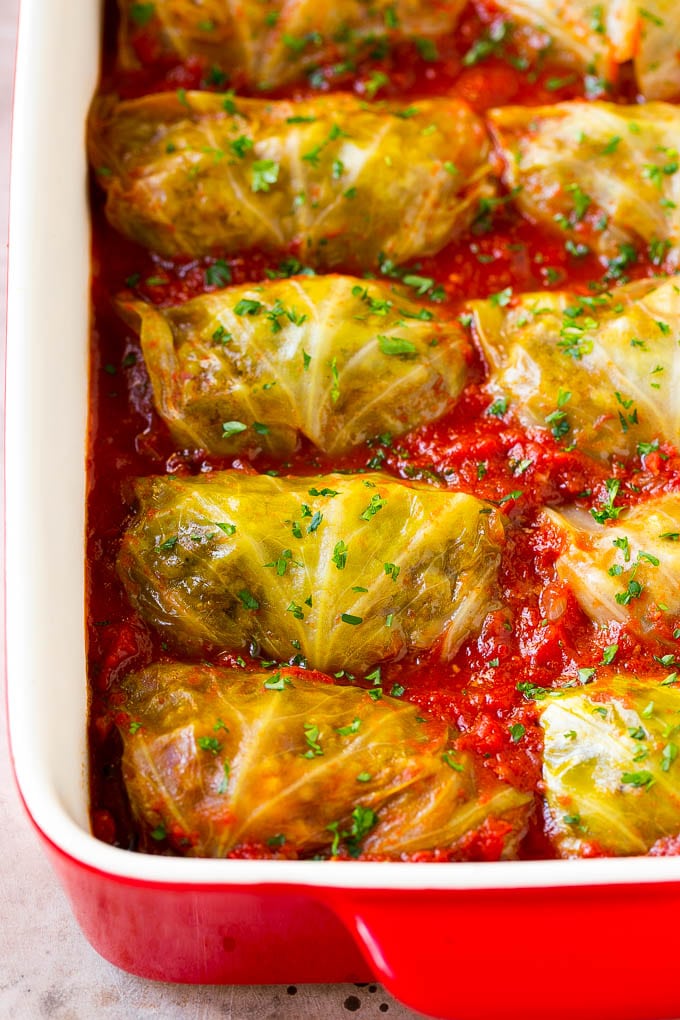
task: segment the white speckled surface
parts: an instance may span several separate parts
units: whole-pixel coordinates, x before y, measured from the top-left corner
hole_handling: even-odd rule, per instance
[[[135,1020],[154,1016],[167,1020],[204,1020],[215,1017],[230,1020],[346,1020],[351,1016],[407,1020],[417,1015],[395,1002],[379,985],[219,987],[199,987],[156,984],[124,974],[100,958],[82,936],[71,915],[69,906],[37,843],[19,803],[9,765],[5,720],[0,728],[0,978],[0,1020]],[[18,0],[0,0],[0,321],[4,339],[8,171],[12,79]],[[0,364],[2,375],[1,395],[4,390],[4,366]]]

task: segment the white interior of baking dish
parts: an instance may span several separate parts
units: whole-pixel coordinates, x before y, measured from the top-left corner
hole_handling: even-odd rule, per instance
[[[22,0],[12,160],[6,422],[7,661],[11,743],[20,789],[30,813],[42,832],[68,855],[105,872],[157,882],[298,883],[360,888],[482,888],[680,880],[680,858],[428,865],[316,862],[186,860],[143,856],[109,847],[90,836],[87,810],[86,691],[83,578],[89,322],[89,238],[84,127],[88,104],[97,82],[101,11],[93,0]]]

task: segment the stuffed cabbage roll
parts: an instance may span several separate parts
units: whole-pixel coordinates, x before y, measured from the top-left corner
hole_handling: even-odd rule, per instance
[[[343,262],[367,268],[376,265],[380,252],[397,263],[418,255],[434,254],[469,225],[479,198],[490,193],[489,145],[483,124],[462,101],[426,98],[412,105],[368,104],[349,95],[337,94],[297,102],[244,99],[222,94],[178,91],[124,102],[101,96],[92,107],[89,131],[90,157],[107,194],[107,217],[118,230],[146,247],[167,255],[202,255],[216,249],[232,253],[254,248],[277,252],[295,245],[306,263],[329,267]]]
[[[589,0],[496,0],[496,7],[523,25],[531,26],[534,32],[524,37],[519,32],[518,44],[548,52],[591,76],[592,87],[603,91],[619,75],[619,66],[632,60],[640,93],[648,100],[677,98],[680,94],[680,9],[677,0],[651,0],[642,7],[637,0],[607,0],[596,5]]]
[[[153,3],[137,3],[132,0],[121,0],[120,64],[127,68],[143,66],[151,60],[168,57],[184,60],[189,57],[200,57],[212,68],[225,72],[230,81],[268,89],[292,80],[322,63],[356,58],[381,46],[406,39],[432,40],[453,30],[466,0],[341,0],[335,3],[321,3],[310,0],[206,0],[157,0]]]
[[[168,838],[175,848],[190,856],[222,857],[243,843],[262,845],[294,855],[317,853],[398,853],[452,846],[491,817],[508,823],[505,856],[512,856],[527,824],[533,798],[498,781],[467,754],[458,754],[453,747],[454,734],[442,720],[423,718],[416,706],[360,689],[306,679],[302,670],[248,673],[238,670],[176,664],[155,665],[123,682],[131,722],[120,727],[124,744],[123,773],[133,811],[156,839]]]
[[[680,97],[680,6],[676,0],[653,0],[643,8],[638,7],[640,22],[639,27],[640,31],[635,53],[635,71],[640,92],[647,99],[676,100]]]
[[[638,4],[627,0],[608,0],[596,5],[590,0],[495,0],[496,6],[505,14],[538,31],[541,48],[559,56],[561,60],[572,64],[578,70],[597,74],[607,81],[613,80],[617,73],[617,64],[631,58],[638,19]]]
[[[472,496],[399,481],[378,473],[297,478],[247,475],[234,470],[206,476],[142,478],[135,483],[140,512],[124,536],[119,557],[119,572],[135,607],[174,644],[197,655],[205,644],[235,650],[251,646],[282,662],[299,653],[311,667],[332,673],[342,669],[361,674],[377,662],[403,654],[409,648],[428,648],[442,637],[442,656],[451,656],[495,604],[497,572],[504,535],[501,514]]]
[[[665,678],[618,676],[600,679],[582,688],[564,689],[546,700],[540,717],[545,739],[543,776],[550,828],[560,855],[567,857],[604,853],[612,855],[645,854],[659,838],[680,832],[680,765],[677,761],[680,725],[680,694],[673,675]]]
[[[615,257],[623,244],[643,242],[658,265],[668,256],[669,264],[677,267],[680,254],[680,107],[658,101],[632,107],[600,102],[572,101],[544,107],[509,107],[489,111],[490,122],[505,160],[504,179],[509,188],[517,189],[515,200],[520,210],[531,218],[561,231],[566,239],[587,240],[589,246],[606,257]]]
[[[293,452],[301,432],[328,454],[339,454],[380,433],[398,434],[439,417],[463,390],[472,351],[458,320],[439,322],[428,308],[407,298],[389,285],[342,276],[301,277],[227,289],[195,299],[175,308],[159,309],[141,302],[121,303],[122,315],[138,329],[157,408],[180,444],[226,455],[254,445],[281,456]]]
[[[525,293],[502,308],[494,299],[472,303],[477,334],[490,368],[489,388],[494,398],[504,400],[525,426],[543,426],[565,447],[574,447],[600,460],[634,454],[640,444],[662,439],[680,443],[680,276],[660,280],[643,280],[620,287],[607,294],[586,296],[565,292]]]
[[[661,627],[669,636],[679,621],[680,611],[680,495],[668,494],[653,499],[633,509],[620,509],[621,501],[614,496],[609,514],[617,518],[607,524],[599,523],[591,512],[574,507],[559,512],[547,509],[545,514],[563,538],[563,547],[556,564],[558,576],[569,584],[585,613],[598,624],[605,625],[613,621],[629,625],[642,636],[657,635]]]

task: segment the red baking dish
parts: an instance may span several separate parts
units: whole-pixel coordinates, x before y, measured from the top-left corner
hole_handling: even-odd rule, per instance
[[[671,977],[677,960],[673,925],[680,909],[680,858],[437,864],[415,864],[174,859],[136,854],[108,846],[92,837],[88,824],[83,554],[88,412],[89,244],[84,123],[97,81],[101,26],[100,5],[86,0],[22,0],[13,147],[7,368],[6,519],[8,701],[13,761],[23,801],[88,939],[103,956],[129,972],[158,980],[203,983],[324,982],[379,979],[398,999],[431,1016],[469,1020],[581,1017],[585,1020],[659,1020],[680,1014],[680,993]]]

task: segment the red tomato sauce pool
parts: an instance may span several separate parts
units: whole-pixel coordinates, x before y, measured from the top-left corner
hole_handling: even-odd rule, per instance
[[[509,527],[500,573],[502,607],[488,613],[480,635],[466,642],[452,662],[441,663],[436,649],[380,666],[382,691],[414,702],[458,728],[460,748],[480,753],[489,772],[522,789],[540,792],[542,743],[535,700],[522,692],[566,683],[581,668],[599,664],[606,646],[617,643],[619,663],[635,669],[651,665],[653,652],[618,625],[596,632],[554,572],[558,543],[540,517],[540,506],[579,502],[591,507],[603,490],[607,472],[585,456],[559,447],[547,429],[524,430],[509,414],[489,415],[484,363],[478,354],[472,381],[455,408],[438,421],[397,438],[383,437],[333,461],[305,443],[285,465],[260,456],[222,460],[197,451],[178,450],[153,408],[150,386],[137,340],[119,319],[110,296],[125,293],[165,307],[226,285],[262,280],[268,271],[289,274],[301,268],[294,251],[277,259],[252,251],[235,258],[167,259],[152,255],[117,235],[104,220],[101,194],[93,187],[93,308],[87,566],[92,826],[96,836],[120,846],[167,853],[163,844],[148,845],[133,823],[120,772],[121,746],[116,727],[123,711],[118,682],[130,671],[169,657],[159,637],[131,610],[116,573],[115,562],[121,535],[134,509],[130,481],[143,474],[204,472],[222,468],[302,474],[368,468],[466,491],[497,503],[508,517]],[[455,33],[428,52],[408,45],[352,70],[332,64],[314,76],[314,87],[298,85],[275,94],[299,97],[333,89],[351,90],[364,97],[416,99],[425,95],[449,95],[464,99],[480,112],[497,105],[550,103],[583,95],[583,81],[570,69],[556,65],[526,66],[510,44],[490,47],[479,62],[468,54],[482,52],[497,13],[491,5],[469,6]],[[458,315],[463,301],[505,291],[573,288],[586,293],[591,282],[602,283],[607,268],[592,254],[579,257],[567,252],[560,238],[522,219],[501,192],[501,199],[482,209],[467,236],[436,255],[399,268],[383,266],[388,276],[416,275],[438,315]],[[154,64],[144,71],[119,74],[112,69],[115,29],[111,11],[102,88],[129,97],[161,89],[223,87],[200,62]],[[621,465],[616,474],[629,503],[680,486],[680,460],[671,447]],[[496,859],[503,848],[504,823],[495,823],[470,838],[464,854],[473,859]],[[524,856],[551,856],[539,815],[521,850]],[[625,270],[627,279],[651,275],[655,270],[642,252]],[[135,41],[139,54],[152,60],[156,52],[153,36],[141,31]],[[265,847],[242,847],[234,856],[273,856]],[[202,658],[231,665],[233,657],[206,649]],[[446,851],[414,854],[416,860],[446,860]],[[620,83],[618,100],[630,99],[626,82]],[[370,681],[346,676],[336,680],[371,685]]]

